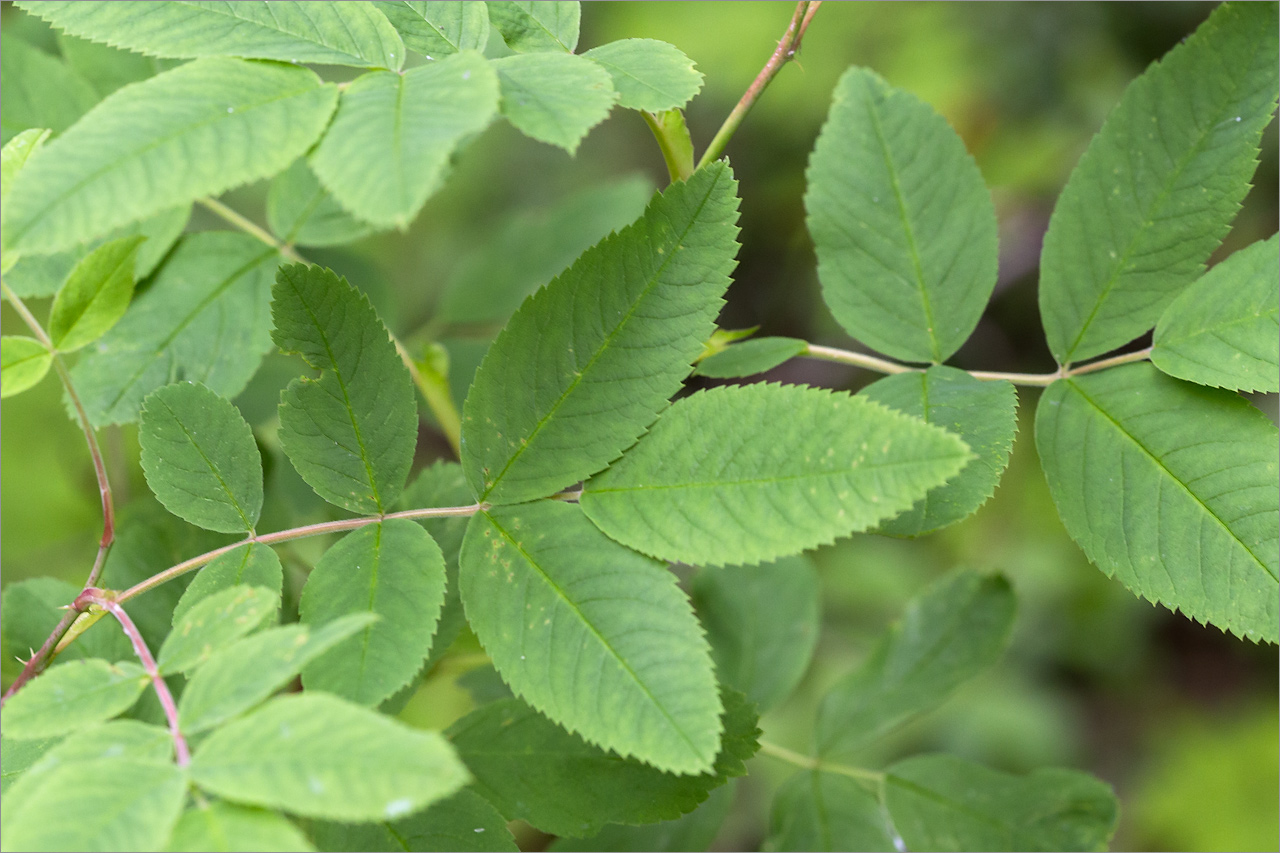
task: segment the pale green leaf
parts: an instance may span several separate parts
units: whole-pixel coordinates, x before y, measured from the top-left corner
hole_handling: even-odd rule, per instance
[[[373,617],[367,614],[352,614],[315,629],[296,624],[264,630],[217,650],[188,682],[179,702],[179,719],[182,731],[192,734],[214,727],[257,705],[291,680],[312,660],[367,625]]]
[[[909,510],[879,525],[878,532],[898,536],[916,536],[936,530],[967,518],[991,497],[1007,465],[1017,429],[1017,392],[1009,381],[982,381],[961,370],[946,366],[934,366],[922,373],[914,372],[885,377],[864,388],[858,394],[959,435],[977,456],[957,477],[929,492]]]
[[[441,851],[517,851],[518,847],[504,817],[485,799],[468,787],[410,817],[395,821],[353,824],[317,822],[312,825],[311,832],[321,849],[335,851]]]
[[[757,384],[714,388],[676,401],[622,459],[588,482],[580,502],[588,517],[611,537],[635,549],[669,561],[717,565],[762,562],[797,553],[864,529],[907,508],[927,492],[957,474],[972,457],[965,443],[950,433],[862,398],[812,387]]]
[[[871,347],[899,359],[923,362],[942,362],[961,346],[976,326],[995,285],[997,268],[997,224],[993,203],[977,166],[945,119],[913,94],[894,88],[869,69],[850,68],[837,85],[830,114],[816,144],[806,176],[808,184],[805,200],[825,300],[845,331]]]
[[[740,694],[725,691],[724,742],[714,765],[699,775],[675,775],[591,745],[560,728],[517,699],[506,699],[486,705],[458,721],[448,732],[459,754],[476,777],[475,787],[509,819],[521,819],[546,832],[569,836],[589,835],[609,823],[639,824],[674,818],[691,811],[707,798],[709,791],[726,783],[729,777],[745,775],[745,762],[757,749],[756,713]]]
[[[801,680],[816,646],[820,626],[821,608],[819,578],[810,558],[800,555],[757,566],[710,567],[699,570],[690,584],[690,592],[697,617],[707,632],[719,681],[745,693],[762,714],[786,698]]]
[[[635,826],[612,824],[606,826],[598,833],[581,838],[563,837],[557,839],[546,849],[560,853],[602,851],[633,851],[637,853],[650,853],[654,851],[702,851],[710,849],[734,802],[736,786],[731,782],[712,791],[705,802],[692,812],[673,820]]]
[[[1239,3],[1220,5],[1203,25],[1131,84],[1079,162],[1057,202],[1044,240],[1039,291],[1040,311],[1051,351],[1061,364],[1078,361],[1112,350],[1150,329],[1173,298],[1203,272],[1205,262],[1224,237],[1255,172],[1261,131],[1271,120],[1277,97],[1277,11],[1273,3]]]
[[[406,47],[432,59],[467,50],[484,51],[489,37],[489,20],[485,2],[478,0],[434,0],[428,3],[415,0],[395,0],[395,2],[375,2],[374,5],[382,11],[399,33]]]
[[[189,769],[195,784],[231,801],[284,809],[302,815],[345,821],[393,819],[405,816],[457,792],[468,780],[468,773],[447,742],[437,733],[412,729],[404,724],[321,692],[279,697],[256,712],[211,734],[196,751]]]
[[[141,464],[148,484],[162,504],[173,514],[204,528],[227,533],[252,532],[260,514],[263,500],[263,478],[261,460],[251,428],[232,403],[200,384],[190,381],[163,386],[143,401],[138,434],[141,447]]]
[[[69,661],[51,667],[6,701],[0,714],[5,737],[20,739],[45,738],[72,732],[89,724],[109,719],[127,710],[136,700],[147,684],[147,677],[141,667],[127,662],[112,664],[102,660]]]
[[[177,623],[180,618],[198,604],[214,594],[235,586],[242,585],[266,588],[274,594],[275,602],[279,605],[283,584],[283,568],[279,558],[270,546],[254,542],[221,555],[199,571],[184,592],[173,611],[173,623]]]
[[[325,500],[357,513],[382,513],[388,511],[403,489],[411,465],[417,436],[417,415],[412,381],[385,328],[366,296],[328,269],[295,264],[279,268],[272,292],[273,338],[283,351],[299,353],[309,365],[323,372],[318,379],[296,378],[282,394],[279,437],[288,457],[305,481]]]
[[[70,129],[34,154],[17,179],[4,208],[4,248],[31,253],[54,253],[161,210],[277,173],[312,145],[327,123],[337,99],[337,90],[305,68],[224,58],[197,60],[115,92]]]
[[[1164,312],[1156,328],[1151,356],[1152,363],[1168,374],[1200,384],[1240,390],[1274,392],[1280,390],[1280,234],[1236,252],[1183,291]]]
[[[1142,597],[1251,640],[1278,641],[1278,588],[1277,474],[1280,469],[1276,426],[1261,412],[1235,393],[1202,387],[1165,376],[1150,364],[1133,364],[1054,382],[1040,399],[1036,421],[1036,444],[1050,490],[1066,529],[1093,563]]]
[[[520,502],[552,494],[600,470],[634,442],[678,389],[713,328],[734,263],[737,209],[736,184],[726,163],[715,163],[654,198],[642,219],[598,244],[522,306],[496,340],[478,370],[463,410],[462,459],[469,481],[480,499],[494,503]]]
[[[611,42],[587,51],[582,55],[603,66],[611,75],[614,89],[618,92],[620,105],[626,108],[658,112],[682,107],[698,93],[702,86],[703,75],[695,70],[693,62],[681,51],[669,43],[652,39],[630,38]]]
[[[163,63],[150,57],[72,36],[64,32],[59,32],[57,39],[59,49],[67,64],[84,78],[101,98],[111,94],[123,86],[149,78],[173,63]]]
[[[207,597],[192,607],[181,617],[175,618],[172,632],[168,635],[157,656],[157,663],[163,674],[189,671],[201,665],[222,648],[259,628],[269,616],[274,616],[279,606],[279,593],[266,588],[241,585],[225,589]]]
[[[928,755],[909,758],[888,768],[884,791],[884,802],[906,850],[971,851],[1000,850],[1050,851],[1105,850],[1117,824],[1119,807],[1110,786],[1090,775],[1068,769],[1042,768],[1024,776],[1005,773],[949,755]]]
[[[374,232],[374,227],[348,214],[319,182],[305,159],[300,158],[272,181],[267,198],[266,216],[271,229],[284,243],[308,246],[327,246],[351,242]]]
[[[785,337],[765,337],[734,344],[698,362],[693,374],[713,378],[733,378],[749,376],[765,372],[806,351],[809,345],[803,340]]]
[[[60,737],[26,740],[15,739],[11,737],[0,738],[0,789],[0,793],[6,793],[11,785],[23,776],[32,766],[37,764],[49,750],[60,742]]]
[[[556,0],[552,2],[502,2],[490,0],[486,4],[490,21],[499,32],[509,48],[517,53],[555,51],[573,52],[577,46],[581,13],[579,3]]]
[[[310,851],[316,849],[295,825],[278,813],[223,802],[191,806],[181,815],[164,849],[176,853],[203,853],[210,851]]]
[[[429,653],[445,594],[445,565],[440,548],[422,527],[407,519],[391,519],[354,530],[325,552],[309,576],[299,605],[302,623],[318,626],[350,613],[371,613],[380,618],[314,660],[302,673],[305,689],[327,691],[363,705],[376,705],[407,684],[418,671]]]
[[[108,3],[55,2],[23,2],[20,7],[73,35],[154,56],[172,58],[223,56],[279,60],[294,63],[315,63],[398,69],[403,65],[403,45],[391,24],[372,5],[361,2],[244,2],[197,2],[193,0],[166,0],[143,2],[116,1]]]
[[[1001,577],[982,577],[969,572],[960,572],[937,581],[908,604],[902,618],[886,632],[861,666],[830,688],[820,705],[813,738],[820,754],[827,758],[847,756],[911,718],[941,704],[957,687],[992,666],[1007,645],[1013,621],[1015,603],[1008,582]]]
[[[9,654],[21,656],[24,660],[45,641],[65,613],[60,608],[71,603],[81,591],[80,587],[52,577],[36,577],[7,584],[3,590],[3,602],[0,611],[0,628],[3,632],[3,642]],[[100,658],[110,661],[133,660],[134,654],[130,643],[114,619],[104,618],[99,620],[58,655],[60,661]]]
[[[7,34],[0,36],[0,77],[5,81],[3,98],[0,102],[0,136],[6,144],[19,133],[36,128],[50,129],[54,135],[61,134],[100,100],[87,80],[60,59]]]
[[[603,67],[581,56],[562,53],[532,53],[501,58],[492,62],[493,69],[497,69],[501,92],[501,112],[514,126],[527,136],[562,148],[572,155],[591,128],[606,118],[618,97],[609,74]]]
[[[503,323],[528,296],[561,272],[590,247],[639,218],[653,193],[652,183],[647,177],[636,176],[613,183],[596,186],[569,195],[547,208],[515,214],[498,227],[496,234],[478,245],[460,263],[447,284],[437,312],[438,321],[453,325]]]
[[[0,338],[0,399],[13,396],[38,384],[48,371],[52,363],[53,353],[41,342],[31,337],[6,335]]]
[[[770,816],[770,831],[764,849],[774,851],[886,851],[904,848],[895,846],[895,833],[874,791],[864,781],[847,776],[815,770],[796,773],[782,785],[775,794]]]
[[[719,744],[721,708],[706,640],[676,579],[663,565],[614,543],[592,526],[577,507],[556,500],[481,511],[471,519],[461,557],[461,591],[469,622],[497,668],[516,693],[558,723],[591,742],[674,773],[702,773],[711,767]]]
[[[372,72],[355,79],[343,93],[332,123],[308,161],[319,180],[341,206],[361,220],[383,227],[407,227],[430,195],[442,185],[452,154],[462,141],[484,129],[498,111],[498,78],[486,60],[477,52],[469,51],[401,73]]]
[[[46,142],[52,132],[47,129],[31,128],[17,134],[0,148],[0,202],[6,198],[16,176],[25,165],[29,157]]]

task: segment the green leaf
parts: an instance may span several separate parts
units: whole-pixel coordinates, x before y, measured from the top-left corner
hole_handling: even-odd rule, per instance
[[[984,578],[970,572],[958,572],[936,582],[909,603],[901,619],[885,633],[861,667],[832,686],[820,705],[815,728],[815,744],[823,758],[845,757],[906,721],[941,704],[955,689],[992,665],[1007,645],[1014,617],[1015,599],[1006,580],[998,576]]]
[[[472,517],[461,554],[461,591],[470,625],[514,692],[552,719],[591,742],[674,773],[701,773],[711,768],[719,743],[721,710],[706,641],[686,598],[665,566],[614,543],[593,527],[576,507],[556,500],[483,511]]]
[[[19,39],[6,35],[0,36],[0,77],[6,82],[3,101],[0,105],[0,133],[6,144],[18,134],[31,129],[50,129],[54,135],[61,134],[100,100],[88,81],[63,61]]]
[[[141,448],[141,463],[148,484],[162,504],[173,514],[204,528],[227,533],[252,532],[260,514],[263,500],[263,479],[261,459],[251,428],[233,404],[204,386],[191,381],[165,386],[150,394],[143,402],[138,435]]]
[[[25,165],[30,156],[44,144],[51,132],[47,129],[31,128],[17,134],[0,148],[0,201],[5,200],[15,178]]]
[[[809,345],[803,340],[785,337],[765,337],[734,344],[698,362],[693,375],[715,378],[735,378],[749,376],[765,372],[806,351]]]
[[[1165,376],[1149,364],[1134,364],[1057,381],[1043,394],[1037,410],[1036,445],[1055,504],[1067,530],[1093,563],[1138,595],[1248,639],[1276,642],[1278,633],[1277,474],[1279,467],[1276,425],[1237,394],[1194,385]]]
[[[119,756],[89,761],[67,762],[42,775],[29,786],[15,786],[3,814],[2,832],[6,850],[157,850],[162,847],[181,811],[187,788],[184,771],[172,763]]]
[[[1156,328],[1151,356],[1152,363],[1168,374],[1200,384],[1240,390],[1273,392],[1280,391],[1280,260],[1280,234],[1259,242],[1235,253],[1183,291],[1166,309]]]
[[[558,853],[572,851],[635,851],[641,853],[648,851],[701,851],[710,849],[734,802],[735,784],[729,783],[713,790],[706,801],[692,812],[674,820],[636,826],[609,824],[598,833],[582,838],[563,837],[555,840],[547,849]]]
[[[13,396],[38,384],[48,371],[52,363],[53,353],[41,342],[31,337],[6,335],[0,338],[0,399]]]
[[[445,567],[442,552],[424,528],[407,519],[391,519],[354,530],[325,552],[308,578],[299,607],[302,622],[318,626],[350,613],[371,613],[380,618],[313,661],[303,672],[303,684],[307,690],[324,690],[363,705],[376,705],[407,684],[420,669],[431,649],[432,639],[445,595]]]
[[[194,607],[208,598],[231,587],[242,585],[266,588],[272,592],[278,606],[283,586],[283,568],[279,558],[270,546],[255,542],[235,549],[220,556],[200,570],[182,595],[173,612],[173,620],[175,624]]]
[[[310,158],[310,165],[321,183],[351,215],[378,226],[406,228],[429,197],[442,184],[452,155],[464,139],[484,129],[496,113],[498,104],[498,77],[480,53],[469,51],[401,73],[373,71],[354,80],[343,93],[331,126]]]
[[[508,47],[518,53],[556,51],[574,52],[579,36],[580,4],[576,2],[501,2],[490,0],[486,4],[490,22],[498,30]]]
[[[183,731],[192,734],[217,726],[260,703],[299,674],[310,661],[369,624],[372,618],[367,614],[355,614],[339,619],[313,630],[301,625],[292,625],[264,630],[217,650],[189,681],[179,701],[179,721]]]
[[[1221,241],[1248,190],[1256,166],[1261,132],[1270,121],[1277,99],[1277,11],[1272,3],[1222,4],[1197,31],[1133,81],[1075,168],[1055,207],[1043,247],[1039,295],[1040,311],[1051,351],[1062,365],[1112,350],[1148,330],[1179,291],[1202,274],[1206,260]]]
[[[36,577],[8,584],[4,587],[0,623],[5,647],[9,653],[27,658],[32,651],[40,647],[64,614],[60,608],[71,603],[80,592],[80,587],[52,577]],[[114,619],[104,617],[59,654],[60,661],[100,658],[110,661],[133,660],[134,655],[131,644]]]
[[[300,158],[272,181],[267,198],[267,220],[272,231],[285,243],[309,246],[328,246],[351,242],[373,233],[374,227],[347,213],[319,182],[305,159]]]
[[[489,38],[489,18],[484,0],[446,0],[442,2],[418,2],[414,0],[396,0],[396,2],[374,2],[375,6],[382,11],[401,36],[406,47],[432,59],[467,50],[484,51]]]
[[[953,354],[973,331],[992,292],[997,274],[997,226],[994,208],[978,167],[946,120],[913,94],[894,88],[869,69],[850,68],[838,82],[829,116],[817,141],[806,176],[808,184],[805,202],[825,298],[838,322],[855,338],[897,359],[938,363]]]
[[[533,53],[502,58],[491,62],[500,80],[502,114],[526,136],[563,148],[572,156],[589,130],[607,117],[618,97],[609,74],[604,68],[581,56],[562,53]]]
[[[105,97],[126,85],[144,80],[170,65],[162,63],[153,58],[75,37],[60,31],[57,37],[58,47],[67,64],[84,78],[95,91],[99,98]]]
[[[337,90],[303,67],[211,57],[191,62],[116,92],[33,156],[16,181],[4,211],[4,248],[29,253],[54,253],[161,210],[275,174],[310,147],[326,125],[337,99]]]
[[[279,438],[288,457],[305,481],[325,500],[357,513],[385,513],[401,493],[411,465],[417,436],[417,415],[412,381],[385,328],[366,296],[330,270],[300,264],[279,267],[272,293],[273,338],[282,351],[299,353],[308,364],[323,372],[319,379],[295,378],[281,396]]]
[[[364,2],[307,3],[278,0],[271,2],[194,2],[190,0],[168,0],[164,2],[121,2],[84,4],[76,2],[23,2],[20,7],[73,35],[154,56],[173,58],[224,56],[278,60],[293,63],[315,63],[399,69],[404,61],[401,39],[382,14]]]
[[[441,322],[455,325],[500,323],[506,320],[526,298],[557,275],[593,245],[638,219],[653,193],[651,180],[640,175],[612,183],[595,186],[569,195],[548,208],[514,215],[498,227],[496,235],[480,244],[462,260],[446,286],[436,317]]]
[[[260,627],[269,616],[274,616],[279,606],[279,594],[267,588],[242,585],[223,590],[204,599],[174,620],[174,627],[159,651],[157,662],[162,673],[167,674],[192,670],[209,660],[217,651]]]
[[[805,672],[817,642],[820,625],[820,585],[816,570],[808,556],[794,556],[764,565],[701,569],[694,577],[689,588],[696,614],[707,633],[720,682],[741,691],[764,713],[790,695]]]
[[[582,55],[599,64],[609,72],[621,106],[632,109],[658,112],[682,107],[698,93],[702,86],[703,75],[695,70],[693,62],[681,51],[669,43],[652,39],[632,38],[610,42],[588,51]]]
[[[136,701],[148,682],[144,670],[135,664],[125,662],[113,664],[103,660],[68,661],[50,668],[6,701],[1,712],[5,737],[17,739],[45,738],[72,732],[89,724],[109,719],[124,712]]]
[[[911,757],[888,768],[884,792],[885,804],[907,850],[1040,850],[1044,851],[1105,850],[1118,821],[1118,804],[1110,786],[1089,775],[1067,769],[1043,768],[1021,777],[991,769],[949,754]]]
[[[715,163],[654,198],[642,219],[598,244],[521,307],[488,351],[465,402],[462,429],[462,460],[469,482],[482,501],[512,503],[550,495],[598,471],[634,442],[681,385],[711,331],[734,264],[737,207],[736,184],[726,163]]]
[[[410,817],[395,821],[354,824],[318,822],[312,826],[312,835],[321,849],[335,851],[462,851],[517,851],[518,847],[505,819],[489,802],[469,788],[465,788]]]
[[[436,732],[414,730],[396,721],[323,693],[304,693],[277,698],[258,711],[211,734],[196,751],[190,766],[191,778],[199,787],[232,801],[283,809],[297,814],[343,821],[391,819],[405,816],[458,791],[468,780],[467,771],[446,741]]]
[[[190,851],[196,853],[207,851],[311,851],[315,848],[296,826],[286,818],[274,812],[222,802],[214,802],[210,804],[192,806],[181,815],[165,847],[166,851]]]
[[[0,739],[0,751],[2,755],[0,762],[0,793],[7,793],[10,786],[24,775],[32,766],[37,764],[49,750],[60,742],[61,738],[55,737],[46,739],[18,740],[9,737]]]
[[[608,823],[640,824],[679,817],[706,799],[710,790],[724,784],[730,776],[745,775],[744,761],[757,750],[756,714],[741,695],[725,691],[725,744],[712,767],[698,775],[676,775],[595,747],[569,733],[518,700],[509,698],[483,706],[454,724],[448,733],[459,754],[476,777],[475,787],[509,819],[521,819],[546,832],[575,837],[594,833]]]
[[[813,770],[798,773],[789,778],[775,794],[770,816],[770,831],[763,849],[775,851],[810,851],[901,850],[905,848],[894,844],[898,840],[876,795],[863,781],[843,775]]]
[[[962,370],[946,366],[934,366],[922,373],[912,372],[886,377],[864,388],[859,395],[941,427],[957,435],[967,443],[977,457],[955,479],[930,491],[910,510],[882,523],[877,532],[898,536],[916,536],[936,530],[967,518],[991,497],[1007,465],[1017,429],[1017,392],[1009,381],[981,381]]]
[[[622,459],[587,483],[580,501],[586,515],[612,539],[663,560],[712,565],[756,563],[801,552],[865,528],[908,507],[928,490],[949,480],[973,457],[960,438],[865,399],[813,387],[757,384],[714,388],[676,401]]]

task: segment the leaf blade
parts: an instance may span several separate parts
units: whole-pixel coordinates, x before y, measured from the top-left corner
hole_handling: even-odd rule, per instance
[[[111,664],[102,660],[92,659],[83,661],[71,661],[51,668],[5,703],[2,711],[5,736],[17,739],[38,739],[72,732],[88,724],[110,719],[131,707],[148,683],[144,671],[134,663]]]
[[[483,51],[488,41],[490,21],[484,0],[463,0],[459,2],[418,2],[412,0],[399,0],[392,2],[377,1],[373,4],[384,13],[399,33],[406,47],[425,56],[429,59],[467,50]]]
[[[218,849],[277,851],[311,851],[316,849],[295,825],[285,817],[273,812],[218,801],[202,806],[192,806],[182,813],[165,847],[166,851],[189,851],[193,853]]]
[[[139,245],[145,238],[134,236],[107,243],[92,252],[77,264],[55,298],[49,321],[49,333],[55,347],[62,352],[71,352],[88,344],[105,334],[125,313],[134,290],[134,262]]]
[[[490,0],[486,4],[490,22],[499,32],[509,48],[517,53],[557,51],[572,53],[576,48],[579,36],[580,4],[576,1],[555,0],[550,2]]]
[[[681,51],[669,43],[652,39],[633,38],[614,41],[587,51],[582,55],[606,68],[620,97],[618,103],[625,108],[655,112],[681,108],[700,91],[704,76],[694,68],[693,62]]]
[[[181,617],[174,620],[174,629],[166,638],[157,656],[157,664],[163,674],[188,671],[207,661],[217,650],[254,631],[279,608],[279,596],[267,588],[241,585],[224,590],[201,601]]]
[[[875,795],[858,779],[815,770],[797,773],[785,782],[775,795],[770,815],[770,833],[764,849],[827,851],[896,849],[892,830]]]
[[[38,384],[48,371],[52,364],[53,354],[43,343],[31,337],[5,335],[0,338],[0,398],[13,396]]]
[[[279,558],[270,546],[255,542],[235,549],[218,557],[198,572],[173,609],[173,623],[177,623],[183,615],[207,598],[234,586],[245,585],[269,589],[280,601],[283,585],[283,568]]]
[[[521,54],[494,60],[491,65],[497,70],[501,93],[500,111],[514,126],[527,136],[562,148],[572,155],[591,128],[606,118],[617,98],[610,74],[601,66],[579,55],[552,52]]]

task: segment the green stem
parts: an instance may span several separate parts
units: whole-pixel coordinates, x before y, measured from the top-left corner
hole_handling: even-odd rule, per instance
[[[785,761],[801,768],[846,776],[880,785],[884,783],[885,773],[864,768],[825,761],[790,750],[768,741],[762,740],[759,743],[761,753]]]
[[[254,237],[269,246],[273,247],[283,256],[297,263],[310,264],[310,262],[298,253],[292,246],[278,240],[266,230],[262,228],[234,209],[213,198],[202,198],[196,202],[237,228]]]
[[[784,35],[773,54],[721,126],[696,166],[700,168],[719,158],[738,127],[772,80],[786,63],[794,58],[800,49],[802,40],[812,18],[821,4],[821,0],[800,0]]]
[[[688,179],[695,170],[693,144],[682,111],[677,108],[659,113],[641,111],[641,115],[652,132],[661,150],[672,182]]]

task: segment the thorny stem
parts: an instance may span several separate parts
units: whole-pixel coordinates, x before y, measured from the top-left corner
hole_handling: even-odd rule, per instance
[[[799,51],[804,34],[822,0],[799,0],[789,25],[773,54],[726,119],[707,148],[697,165],[701,168],[719,157],[743,120],[773,78],[789,60],[793,59]]]
[[[168,723],[175,750],[176,761],[179,766],[186,766],[191,761],[187,743],[179,727],[178,711],[173,697],[159,670],[155,660],[135,624],[118,602],[102,590],[89,587],[76,600],[77,605],[96,605],[108,611],[115,617],[130,640],[137,656],[150,677]]]
[[[762,739],[759,743],[761,753],[809,770],[816,770],[846,776],[878,785],[882,784],[886,778],[884,773],[863,768],[828,762],[790,750],[768,741]]]

